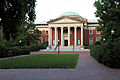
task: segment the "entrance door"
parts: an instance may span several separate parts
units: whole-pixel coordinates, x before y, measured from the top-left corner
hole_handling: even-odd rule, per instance
[[[68,46],[68,40],[64,40],[64,45],[67,46]]]

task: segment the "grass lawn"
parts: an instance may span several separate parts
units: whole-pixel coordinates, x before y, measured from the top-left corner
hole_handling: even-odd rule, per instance
[[[21,57],[9,59],[4,60],[0,60],[0,68],[3,69],[7,69],[22,68],[76,68],[76,65],[78,60],[79,54],[40,54],[36,55],[33,55]]]

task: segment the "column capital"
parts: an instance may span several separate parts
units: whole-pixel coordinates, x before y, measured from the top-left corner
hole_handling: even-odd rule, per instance
[[[56,28],[58,27],[53,27]]]
[[[77,28],[77,26],[74,26],[74,28]]]
[[[82,25],[81,28],[84,28]]]
[[[53,27],[48,27],[50,29]]]
[[[72,27],[66,27],[70,29]]]

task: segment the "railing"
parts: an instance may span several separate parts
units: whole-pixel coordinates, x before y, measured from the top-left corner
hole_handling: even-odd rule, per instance
[[[55,46],[54,51],[57,49],[58,45],[56,45],[56,48]]]

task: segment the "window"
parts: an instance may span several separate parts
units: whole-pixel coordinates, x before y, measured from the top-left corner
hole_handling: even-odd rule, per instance
[[[96,34],[100,34],[100,31],[96,30]]]
[[[89,45],[92,45],[93,43],[93,38],[89,38]]]
[[[40,31],[40,36],[42,33],[42,31]]]
[[[100,37],[96,37],[96,41],[100,41]]]
[[[93,34],[93,30],[89,30],[89,34]]]
[[[48,35],[48,31],[46,31],[46,35]]]

